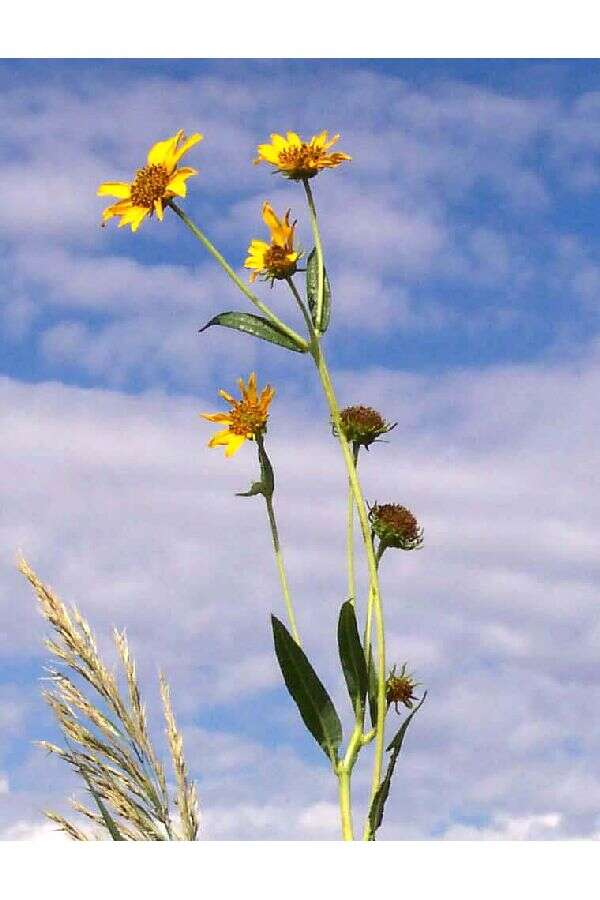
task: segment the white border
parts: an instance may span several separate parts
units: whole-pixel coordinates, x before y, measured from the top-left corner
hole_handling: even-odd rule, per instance
[[[574,0],[567,4],[544,0],[486,0],[419,0],[380,0],[319,3],[297,0],[227,0],[217,3],[206,0],[180,0],[170,5],[149,0],[107,0],[93,4],[61,0],[45,3],[4,4],[0,34],[0,56],[4,58],[169,58],[394,58],[524,58],[598,57],[598,16],[596,4]]]

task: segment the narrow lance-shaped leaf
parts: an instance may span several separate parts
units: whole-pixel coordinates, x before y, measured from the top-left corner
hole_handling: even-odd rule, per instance
[[[375,833],[382,823],[385,804],[387,800],[396,763],[401,750],[407,729],[412,719],[424,702],[427,696],[426,690],[421,701],[404,721],[393,739],[385,750],[392,751],[385,776],[374,798],[369,812],[370,840],[375,840]]]
[[[273,615],[271,617],[276,655],[287,687],[299,710],[301,716],[307,728],[333,763],[337,758],[337,752],[342,739],[342,729],[340,720],[330,697],[306,656],[280,620]]]
[[[289,336],[265,318],[249,313],[233,311],[227,311],[217,315],[199,330],[200,333],[215,325],[231,328],[283,347],[289,350],[302,353],[306,352],[306,348],[300,345]]]
[[[331,289],[327,273],[325,268],[323,274],[323,300],[321,312],[320,321],[316,322],[316,315],[318,295],[318,262],[316,250],[314,247],[307,260],[306,281],[307,297],[312,320],[315,327],[322,333],[326,331],[330,323],[331,307]]]
[[[350,601],[345,601],[341,608],[338,623],[338,646],[340,659],[350,698],[356,715],[360,715],[363,710],[368,687],[368,677],[364,651],[359,637],[355,612],[354,608]]]

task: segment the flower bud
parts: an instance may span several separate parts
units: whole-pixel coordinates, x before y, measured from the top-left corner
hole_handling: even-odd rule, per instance
[[[390,424],[373,408],[361,405],[346,407],[340,413],[340,418],[342,431],[347,441],[355,446],[363,446],[367,448],[382,435],[392,430],[397,423]]]
[[[380,505],[376,503],[369,509],[369,518],[373,531],[380,541],[380,555],[387,546],[405,550],[411,550],[420,546],[423,541],[423,529],[419,526],[415,517],[406,507],[396,504],[388,504]]]
[[[420,699],[415,696],[413,692],[418,683],[413,680],[412,676],[406,672],[406,664],[403,664],[399,675],[395,675],[396,666],[393,667],[386,682],[386,700],[388,709],[393,702],[397,714],[399,712],[398,703],[401,703],[409,709],[413,709],[413,700]]]

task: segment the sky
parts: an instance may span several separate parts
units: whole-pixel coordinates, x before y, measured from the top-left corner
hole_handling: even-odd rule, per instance
[[[259,210],[267,198],[279,213],[291,208],[303,250],[313,246],[301,187],[250,163],[271,132],[336,133],[352,161],[313,180],[333,294],[332,323],[324,342],[341,406],[363,402],[398,426],[360,462],[366,498],[409,506],[426,532],[422,550],[387,552],[381,570],[390,664],[406,662],[430,695],[409,732],[380,834],[382,840],[555,840],[600,837],[600,623],[598,607],[600,493],[595,456],[600,413],[600,239],[600,62],[592,60],[134,60],[11,60],[0,63],[0,196],[0,320],[3,487],[0,526],[0,839],[58,840],[42,810],[61,809],[78,786],[67,770],[32,744],[58,736],[40,695],[46,628],[15,562],[20,551],[43,579],[86,614],[108,655],[112,625],[127,629],[159,745],[161,737],[156,671],[165,670],[200,798],[203,838],[216,840],[333,839],[339,835],[336,786],[320,749],[305,732],[274,661],[268,614],[284,615],[262,501],[234,497],[255,477],[256,457],[248,443],[231,461],[206,446],[212,427],[197,414],[223,407],[217,392],[253,372],[276,387],[267,436],[277,479],[275,507],[304,645],[348,724],[349,711],[336,652],[336,619],[345,594],[345,476],[310,359],[223,329],[197,330],[219,311],[250,307],[174,216],[144,222],[139,232],[100,226],[99,182],[131,179],[151,145],[182,128],[205,136],[187,157],[200,174],[191,180],[184,206],[241,273],[249,240],[266,236]],[[294,328],[302,325],[282,284],[256,290]],[[355,771],[358,816],[363,813],[371,768],[363,759]]]

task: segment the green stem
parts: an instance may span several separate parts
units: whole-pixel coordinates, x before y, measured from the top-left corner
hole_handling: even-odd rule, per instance
[[[369,601],[374,612],[378,650],[377,670],[378,680],[377,707],[378,712],[375,739],[375,751],[369,809],[380,785],[384,754],[386,705],[385,698],[385,637],[382,605],[379,587],[376,557],[367,512],[351,450],[341,428],[339,409],[320,342],[317,342],[312,351],[344,458],[355,504],[357,509],[367,557],[370,582],[370,594]],[[368,816],[363,837],[368,841],[369,825]]]
[[[348,593],[351,604],[355,607],[356,589],[354,555],[354,499],[350,480],[348,480],[348,497],[347,520],[347,549],[348,571]],[[353,457],[355,469],[357,466],[360,445],[354,443],[353,448]]]
[[[310,338],[309,348],[313,348],[317,339],[313,324],[308,310],[293,281],[290,275],[286,280],[295,299],[304,318]]]
[[[344,840],[353,841],[354,837],[351,803],[351,792],[350,788],[352,771],[360,750],[363,744],[362,723],[358,717],[343,760],[338,765],[336,772],[339,783],[339,797],[342,835]]]
[[[290,593],[280,545],[279,537],[272,500],[270,497],[265,497],[266,504],[273,542],[275,556],[281,584],[285,604],[293,638],[300,647],[301,643]]]
[[[254,294],[242,280],[223,256],[198,226],[188,217],[186,213],[171,200],[168,204],[193,234],[203,245],[246,297],[253,303],[271,323],[290,338],[305,352],[309,349],[307,342],[299,334],[277,317],[275,313]]]
[[[322,245],[316,210],[312,191],[308,179],[303,179],[303,183],[307,198],[310,215],[312,231],[314,240],[317,258],[317,300],[315,312],[315,322],[320,323],[322,313],[324,290],[324,266]]]
[[[301,643],[296,621],[294,609],[289,589],[281,548],[278,529],[273,505],[274,479],[273,469],[264,446],[264,438],[263,434],[257,434],[255,438],[257,444],[259,461],[261,472],[262,491],[266,505],[271,532],[276,562],[280,579],[282,591],[287,613],[292,635],[297,644],[301,647]]]

